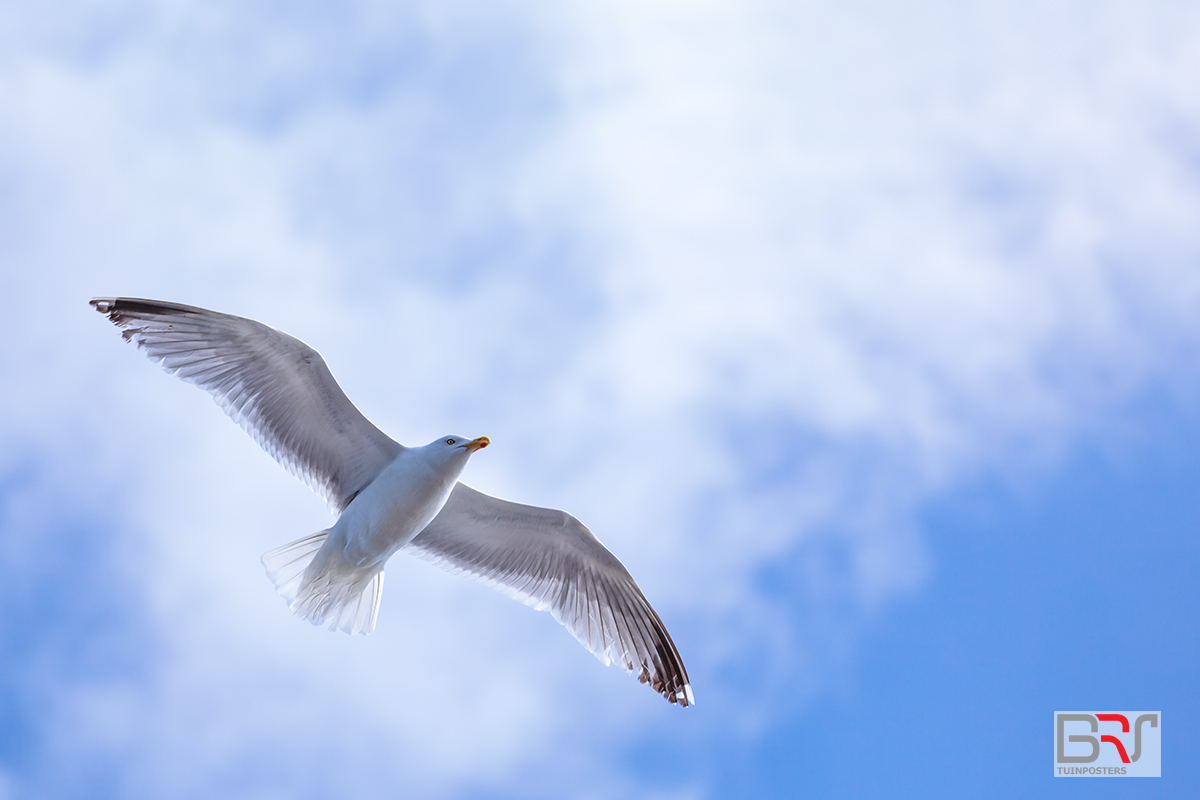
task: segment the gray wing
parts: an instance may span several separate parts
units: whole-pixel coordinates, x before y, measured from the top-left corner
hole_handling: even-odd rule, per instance
[[[458,482],[441,512],[407,547],[411,552],[448,570],[468,574],[539,610],[547,610],[606,665],[615,661],[674,703],[687,706],[695,702],[682,660],[666,628],[623,565],[609,552],[583,524],[565,512],[517,504],[494,498]]]
[[[234,421],[243,427],[272,456],[326,499],[340,511],[404,448],[377,429],[351,403],[336,382],[319,354],[301,341],[258,322],[190,306],[130,298],[96,298],[89,302],[122,330],[125,341],[133,341],[167,371],[207,391]]]

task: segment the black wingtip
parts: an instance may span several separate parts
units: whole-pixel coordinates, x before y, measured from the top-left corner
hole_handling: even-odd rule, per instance
[[[106,315],[113,324],[123,327],[132,320],[145,320],[180,315],[213,314],[204,309],[186,305],[139,298],[121,297],[97,297],[88,302],[99,312]]]
[[[122,297],[100,297],[91,299],[88,303],[102,313],[123,312],[138,314],[175,314],[205,313],[205,309],[192,306],[142,298]]]

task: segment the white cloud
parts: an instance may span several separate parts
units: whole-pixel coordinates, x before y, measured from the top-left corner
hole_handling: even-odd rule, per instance
[[[364,3],[324,19],[178,3],[67,11],[61,19],[11,7],[0,81],[0,208],[14,231],[0,248],[11,301],[3,364],[26,390],[2,395],[4,475],[31,452],[42,467],[34,485],[7,491],[5,526],[30,525],[29,497],[63,517],[83,497],[128,566],[156,654],[138,678],[48,673],[63,689],[40,730],[39,766],[116,759],[122,793],[320,794],[331,783],[433,796],[533,779],[549,795],[572,773],[614,788],[637,780],[612,771],[628,738],[678,733],[676,712],[622,675],[603,670],[552,623],[477,587],[405,562],[390,568],[378,635],[355,641],[310,630],[288,617],[256,564],[261,551],[330,524],[320,502],[267,460],[199,394],[154,371],[82,304],[93,293],[161,296],[257,317],[314,343],[367,415],[404,442],[486,432],[497,443],[471,465],[470,481],[502,496],[571,509],[624,559],[671,626],[693,673],[701,728],[754,730],[810,693],[847,657],[860,616],[922,581],[930,568],[912,512],[965,474],[1027,466],[1102,428],[1136,391],[1188,369],[1200,296],[1195,76],[1200,22],[1186,6],[1076,3],[1052,14],[1038,5],[765,4],[510,6],[481,20],[468,5],[395,11]],[[761,587],[761,574],[779,562],[804,566],[782,597]],[[11,568],[52,556],[11,545],[2,554]]]

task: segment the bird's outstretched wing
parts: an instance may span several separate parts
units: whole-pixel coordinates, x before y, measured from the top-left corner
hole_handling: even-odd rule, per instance
[[[253,320],[188,306],[133,298],[96,298],[89,302],[122,330],[125,340],[134,342],[167,371],[203,389],[272,456],[326,499],[340,511],[404,448],[377,429],[353,405],[339,387],[319,353],[297,339]]]
[[[444,569],[473,576],[538,610],[547,610],[606,665],[614,661],[673,702],[685,706],[695,703],[683,661],[665,627],[624,566],[583,524],[565,512],[517,504],[495,498],[458,483],[438,516],[405,548]]]

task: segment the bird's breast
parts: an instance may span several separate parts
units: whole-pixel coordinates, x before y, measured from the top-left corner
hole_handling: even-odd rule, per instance
[[[409,542],[431,522],[445,503],[458,475],[441,475],[418,461],[405,459],[402,455],[391,464],[351,502],[338,520],[337,527],[342,527],[345,537],[345,559],[358,567],[382,561]]]

